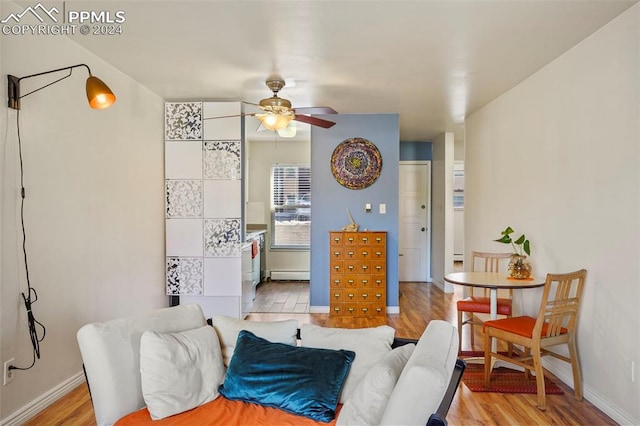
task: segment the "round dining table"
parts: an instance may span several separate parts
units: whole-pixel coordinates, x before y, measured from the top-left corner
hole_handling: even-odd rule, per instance
[[[443,279],[450,283],[465,286],[490,289],[490,315],[491,319],[497,319],[497,294],[499,289],[519,289],[534,288],[544,286],[547,278],[541,277],[531,277],[528,279],[515,279],[504,273],[488,272],[457,272],[447,274]]]
[[[445,275],[444,280],[450,283],[469,287],[486,288],[490,289],[490,316],[492,320],[497,319],[497,294],[499,289],[525,289],[545,286],[546,277],[537,277],[533,276],[528,279],[515,279],[504,273],[488,272],[456,272]],[[467,363],[484,362],[484,357],[464,359]],[[497,342],[494,338],[491,350],[496,351]],[[491,366],[492,370],[495,366],[495,359]],[[516,366],[508,365],[509,369]]]

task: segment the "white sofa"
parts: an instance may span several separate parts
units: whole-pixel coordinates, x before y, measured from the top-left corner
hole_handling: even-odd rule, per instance
[[[204,327],[207,322],[198,304],[191,304],[162,309],[140,315],[135,317],[85,325],[78,331],[77,336],[98,426],[111,425],[124,416],[145,407],[140,370],[140,341],[146,330],[161,333],[177,333]],[[413,350],[392,387],[391,393],[386,402],[379,424],[394,425],[405,424],[409,425],[442,424],[465,365],[457,359],[458,341],[456,329],[449,323],[442,321],[431,321]],[[351,401],[345,401],[337,420],[338,425],[360,424],[352,406],[357,398],[353,396]],[[303,324],[301,340],[305,341],[305,327],[311,327],[307,332],[309,336],[320,336],[318,342],[322,342],[323,332],[332,330]],[[221,346],[234,345],[233,337],[226,336],[217,328]],[[392,346],[402,345],[409,342],[395,339]],[[340,341],[327,334],[330,343]],[[359,392],[367,392],[364,381]],[[235,328],[244,328],[238,319]],[[231,350],[233,346],[227,346],[222,352]],[[249,330],[251,322],[245,322]]]

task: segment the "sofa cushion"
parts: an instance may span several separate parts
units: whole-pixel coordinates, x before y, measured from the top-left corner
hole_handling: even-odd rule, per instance
[[[212,324],[217,333],[221,344],[223,357],[224,365],[228,366],[234,350],[240,330],[246,330],[250,331],[256,335],[274,343],[283,343],[296,346],[297,340],[296,341],[298,325],[297,320],[289,320],[265,322],[259,321],[242,320],[220,315],[212,317]]]
[[[456,329],[447,322],[439,320],[432,320],[424,331],[400,376],[385,408],[380,425],[425,425],[431,414],[436,412],[443,398],[454,370],[458,349],[458,335]]]
[[[127,414],[145,406],[141,388],[140,362],[140,348],[141,336],[145,331],[150,330],[167,333],[184,331],[207,325],[201,307],[197,304],[188,304],[142,313],[132,317],[88,324],[83,326],[76,334],[91,393],[97,426],[111,425],[117,420]]]
[[[394,338],[395,331],[392,327],[386,326],[357,329],[346,329],[323,327],[305,323],[301,327],[301,345],[307,347],[350,350],[357,354],[350,371],[339,401],[343,404],[350,398],[359,382],[363,379],[367,372],[384,356],[391,351],[391,345]]]
[[[280,343],[273,343],[257,336],[249,331],[242,330],[239,334],[234,354],[229,365],[225,379],[219,390],[228,399],[245,401],[278,408],[323,422],[328,422],[334,418],[339,396],[355,355],[352,351],[304,348]]]
[[[381,419],[388,400],[404,367],[415,348],[415,344],[407,344],[396,348],[387,354],[369,370],[357,386],[349,399],[344,403],[336,424],[341,426],[370,425],[378,425]]]
[[[225,373],[219,341],[214,330],[208,325],[196,329],[175,333],[161,333],[153,331],[147,331],[142,334],[140,345],[140,372],[143,397],[152,418],[158,420],[191,409],[214,399],[219,395],[218,387],[223,381]]]

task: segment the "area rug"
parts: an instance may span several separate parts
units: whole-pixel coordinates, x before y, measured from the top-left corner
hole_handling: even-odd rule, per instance
[[[478,392],[514,393],[537,394],[536,378],[532,375],[526,380],[524,372],[502,367],[494,368],[491,375],[490,386],[485,389],[484,382],[484,365],[480,364],[468,364],[463,374],[462,381],[471,391]],[[548,395],[560,395],[564,394],[563,390],[553,381],[545,377],[545,393]],[[482,352],[461,351],[461,359],[470,356],[483,356]]]

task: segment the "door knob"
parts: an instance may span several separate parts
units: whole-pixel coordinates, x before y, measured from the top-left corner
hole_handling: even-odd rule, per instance
[[[423,226],[421,229],[422,232],[425,232],[426,230],[425,226],[424,228]]]

